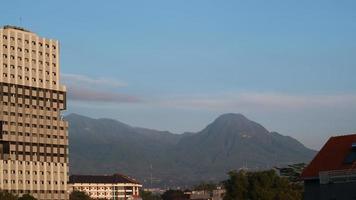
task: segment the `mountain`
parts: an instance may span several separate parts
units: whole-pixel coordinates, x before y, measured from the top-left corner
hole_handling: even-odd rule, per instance
[[[72,113],[65,118],[69,121],[70,174],[107,174],[119,172],[135,177],[148,186],[182,186],[194,184],[204,181],[218,181],[223,179],[228,171],[235,169],[246,168],[253,170],[270,168],[274,166],[300,162],[307,162],[314,156],[316,152],[308,148],[293,138],[274,132],[270,132],[261,125],[240,114],[223,114],[201,131],[197,133],[174,134],[169,132],[135,127],[110,119],[94,119]]]

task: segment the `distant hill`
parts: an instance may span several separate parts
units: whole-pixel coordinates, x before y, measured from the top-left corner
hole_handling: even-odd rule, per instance
[[[282,135],[275,132],[270,132],[259,124],[248,119],[240,114],[225,114],[219,117],[200,132],[196,133],[175,134],[168,132],[135,127],[110,119],[94,119],[75,114],[71,114],[65,117],[69,121],[70,161],[70,174],[107,174],[118,172],[130,175],[138,179],[147,186],[182,186],[194,184],[204,181],[218,181],[224,178],[227,172],[233,169],[246,168],[253,170],[270,168],[274,166],[300,162],[307,162],[315,155],[315,151],[307,148],[292,137]]]

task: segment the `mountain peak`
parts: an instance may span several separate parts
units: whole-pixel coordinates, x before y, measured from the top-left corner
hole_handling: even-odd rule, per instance
[[[202,131],[202,132],[209,133],[219,133],[220,137],[222,135],[227,135],[236,134],[243,135],[247,134],[251,136],[252,135],[265,135],[269,133],[264,127],[257,123],[251,120],[250,120],[243,115],[239,113],[229,113],[221,115],[217,118]]]
[[[239,121],[244,120],[248,120],[243,114],[239,113],[225,113],[227,114],[223,114],[219,116],[216,120],[224,120],[222,121],[229,120],[235,120]]]

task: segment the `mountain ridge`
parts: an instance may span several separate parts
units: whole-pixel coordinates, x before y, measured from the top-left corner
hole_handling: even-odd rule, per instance
[[[307,148],[297,140],[289,136],[285,136],[275,132],[270,132],[261,125],[247,118],[243,114],[229,113],[221,115],[199,132],[195,133],[175,134],[168,131],[162,131],[132,126],[116,120],[104,118],[95,119],[75,114],[70,114],[65,117],[69,122],[71,173],[79,173],[106,174],[118,171],[137,178],[145,184],[152,186],[161,186],[165,185],[178,186],[189,185],[203,181],[220,181],[229,170],[242,168],[247,162],[251,169],[262,169],[270,166],[292,162],[305,162],[310,160],[316,152]],[[151,175],[155,178],[152,182]]]

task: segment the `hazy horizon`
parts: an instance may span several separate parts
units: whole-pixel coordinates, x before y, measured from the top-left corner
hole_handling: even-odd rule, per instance
[[[140,2],[108,1],[103,2],[71,1],[49,2],[45,1],[31,2],[15,0],[2,3],[3,10],[0,15],[0,24],[21,26],[47,38],[53,38],[60,41],[60,62],[62,83],[68,87],[68,108],[66,113],[77,113],[97,118],[104,117],[116,119],[134,126],[170,131],[176,133],[199,131],[222,113],[241,113],[250,119],[259,123],[269,130],[294,137],[310,148],[319,149],[331,135],[356,133],[356,80],[353,76],[356,72],[356,22],[356,2],[351,0],[342,2],[326,1],[237,1],[158,1]]]

